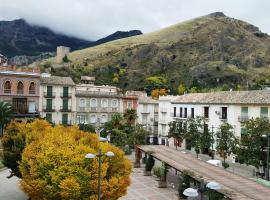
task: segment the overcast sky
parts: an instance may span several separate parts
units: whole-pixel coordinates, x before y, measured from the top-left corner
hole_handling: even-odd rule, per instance
[[[31,23],[45,26],[50,28],[55,31],[91,40],[95,40],[110,34],[118,30],[125,30],[138,29],[143,31],[144,33],[149,32],[183,21],[217,11],[222,11],[228,16],[244,20],[258,26],[264,32],[270,33],[270,0],[0,0],[0,20],[11,20],[19,18],[23,18]]]

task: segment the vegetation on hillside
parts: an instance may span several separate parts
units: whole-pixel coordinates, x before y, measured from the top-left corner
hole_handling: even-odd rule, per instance
[[[125,89],[146,90],[149,94],[154,89],[166,89],[172,94],[178,94],[178,85],[183,85],[187,91],[203,91],[213,89],[217,90],[242,89],[255,89],[259,88],[261,84],[267,83],[270,76],[270,72],[268,69],[270,62],[269,54],[270,52],[270,38],[267,34],[263,34],[257,27],[242,21],[227,17],[222,13],[214,13],[188,21],[151,33],[111,42],[91,48],[73,52],[69,56],[70,63],[64,67],[54,65],[53,60],[45,61],[51,63],[53,67],[45,69],[57,75],[71,75],[75,81],[79,81],[80,75],[89,75],[97,77],[96,84],[111,84]]]

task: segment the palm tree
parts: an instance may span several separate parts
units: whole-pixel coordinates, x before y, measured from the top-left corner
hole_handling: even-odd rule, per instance
[[[3,132],[6,125],[7,124],[10,122],[11,118],[11,114],[13,113],[13,109],[11,105],[8,103],[1,101],[0,104],[0,124],[1,136],[3,136]]]
[[[135,123],[135,119],[136,120],[138,116],[137,117],[137,113],[135,109],[127,109],[125,113],[124,114],[124,118],[125,118],[127,122],[130,126]]]

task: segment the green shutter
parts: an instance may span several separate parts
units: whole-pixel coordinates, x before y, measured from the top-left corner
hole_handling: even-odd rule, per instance
[[[52,97],[52,86],[47,86],[47,95],[48,97]]]
[[[68,123],[68,114],[64,113],[66,114],[62,114],[62,123],[63,125],[67,125]]]
[[[69,89],[69,87],[63,87],[63,97],[68,97]]]
[[[264,117],[268,117],[268,107],[261,107],[260,117],[263,118]]]
[[[52,99],[47,99],[46,102],[47,100],[46,109],[47,110],[52,110]]]
[[[68,110],[68,99],[63,99],[63,110],[66,110],[64,111]]]
[[[46,115],[46,119],[48,122],[52,122],[52,114],[48,113]]]
[[[248,107],[242,107],[241,110],[241,116],[248,116]]]

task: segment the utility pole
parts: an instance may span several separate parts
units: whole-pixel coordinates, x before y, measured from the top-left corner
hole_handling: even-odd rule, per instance
[[[267,167],[266,178],[268,182],[269,180],[269,154],[270,140],[270,135],[268,132],[267,137]]]

